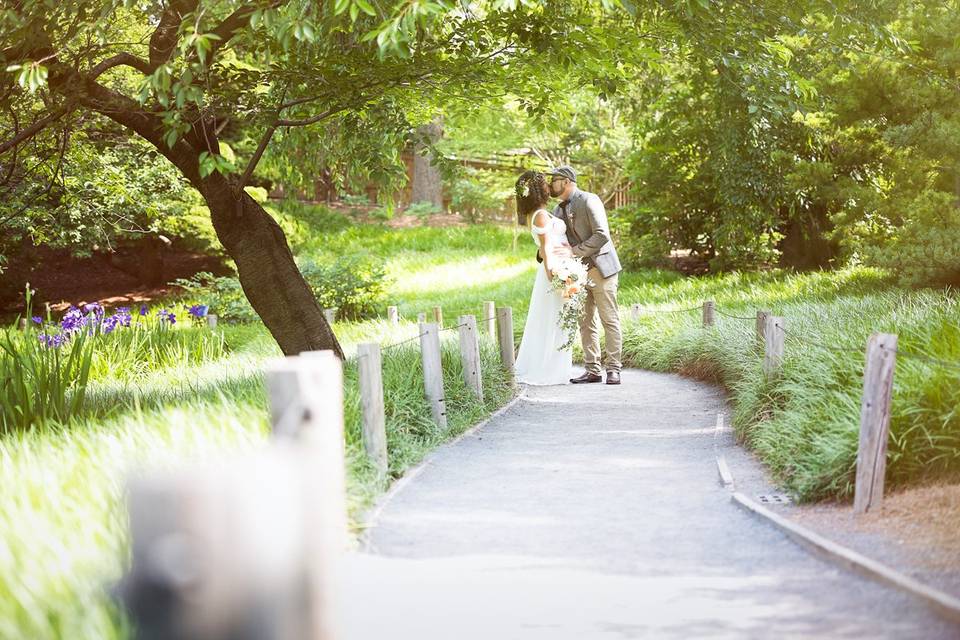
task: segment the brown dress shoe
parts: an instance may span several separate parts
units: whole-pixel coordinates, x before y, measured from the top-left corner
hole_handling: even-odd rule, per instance
[[[606,384],[611,385],[617,385],[621,384],[620,372],[616,371],[608,371],[607,373]]]
[[[593,383],[598,383],[602,381],[602,376],[588,372],[585,372],[584,374],[576,378],[571,378],[570,382],[574,384]]]

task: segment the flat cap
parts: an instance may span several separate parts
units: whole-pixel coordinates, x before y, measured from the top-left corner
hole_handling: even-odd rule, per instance
[[[566,178],[573,182],[577,181],[575,169],[568,165],[563,165],[549,171],[548,175]]]

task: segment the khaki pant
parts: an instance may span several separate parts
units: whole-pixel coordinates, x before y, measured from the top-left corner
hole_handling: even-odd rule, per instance
[[[604,361],[606,371],[621,371],[622,342],[617,299],[619,274],[615,274],[605,279],[595,267],[588,270],[588,276],[595,286],[587,287],[584,315],[581,321],[580,326],[585,368],[587,372],[600,375],[603,370],[601,359],[599,324],[603,324],[605,338]]]

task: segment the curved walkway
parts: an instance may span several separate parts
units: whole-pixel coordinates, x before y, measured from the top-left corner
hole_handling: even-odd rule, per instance
[[[529,388],[524,399],[478,431],[436,452],[425,469],[391,498],[368,533],[366,551],[351,558],[346,593],[348,638],[454,639],[755,638],[957,638],[960,632],[905,595],[819,561],[766,524],[737,509],[719,482],[714,457],[716,413],[725,410],[725,396],[714,387],[672,375],[625,370],[621,387],[594,385]]]

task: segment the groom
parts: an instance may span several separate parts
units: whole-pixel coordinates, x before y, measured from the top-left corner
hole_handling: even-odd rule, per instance
[[[572,167],[565,165],[549,171],[551,195],[562,200],[552,213],[566,223],[566,234],[574,255],[580,257],[588,267],[588,276],[594,285],[587,288],[585,308],[580,326],[585,368],[585,374],[570,380],[573,384],[601,382],[600,338],[597,314],[604,328],[605,338],[604,360],[606,371],[606,384],[620,384],[622,341],[617,301],[618,275],[622,268],[616,251],[612,243],[604,205],[598,195],[578,189],[576,173]]]

